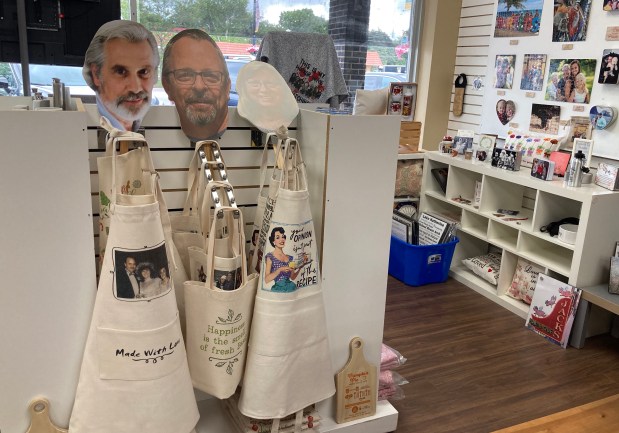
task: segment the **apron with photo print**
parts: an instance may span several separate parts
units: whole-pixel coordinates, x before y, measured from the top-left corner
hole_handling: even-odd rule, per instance
[[[328,398],[335,393],[334,374],[332,366],[318,263],[316,239],[309,203],[309,197],[304,167],[296,140],[288,140],[283,155],[286,161],[297,159],[293,165],[285,164],[274,210],[271,218],[261,266],[261,271],[252,321],[247,362],[238,409],[246,416],[260,419],[281,418],[301,410],[309,405]]]
[[[257,273],[247,275],[244,228],[242,213],[235,207],[216,207],[215,212],[207,241],[206,252],[201,259],[195,259],[204,269],[206,276],[205,281],[186,281],[184,290],[187,309],[187,349],[190,372],[194,387],[221,399],[227,398],[234,394],[242,378],[246,356],[246,349],[258,279]],[[222,257],[218,255],[216,245],[218,220],[226,219],[225,213],[230,216],[225,240],[233,243],[231,257]]]
[[[70,431],[76,433],[134,433],[142,430],[151,433],[190,433],[196,426],[199,416],[190,378],[175,296],[174,284],[168,276],[172,267],[163,226],[170,227],[156,173],[152,172],[146,195],[118,195],[114,184],[110,197],[110,229],[90,329],[85,348],[75,400],[70,422]],[[109,135],[114,155],[117,140],[145,141],[139,134],[114,130]],[[114,160],[112,160],[112,179],[116,178]]]

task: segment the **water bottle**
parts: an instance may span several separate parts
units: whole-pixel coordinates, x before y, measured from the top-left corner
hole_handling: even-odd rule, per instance
[[[570,162],[569,166],[566,172],[564,182],[565,186],[572,187],[580,187],[582,182],[582,170],[584,163],[585,156],[583,152],[579,150],[574,156]]]

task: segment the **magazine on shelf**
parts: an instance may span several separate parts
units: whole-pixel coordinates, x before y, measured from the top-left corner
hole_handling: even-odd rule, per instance
[[[418,245],[431,245],[444,243],[450,241],[455,234],[458,225],[458,221],[447,216],[434,212],[423,212],[419,215],[418,224]]]
[[[546,275],[540,274],[535,288],[526,321],[525,326],[554,343],[566,348],[582,290]]]

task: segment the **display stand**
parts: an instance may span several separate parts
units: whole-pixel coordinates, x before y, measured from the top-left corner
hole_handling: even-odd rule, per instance
[[[581,187],[565,187],[562,180],[545,181],[531,177],[527,167],[515,172],[492,167],[487,163],[480,163],[436,152],[426,152],[421,202],[421,210],[448,213],[460,219],[461,227],[457,233],[460,241],[456,248],[450,272],[454,278],[525,319],[529,310],[528,305],[507,295],[519,256],[542,267],[546,274],[580,288],[602,283],[608,278],[609,257],[614,254],[615,243],[619,238],[619,226],[614,221],[619,209],[619,194],[590,183]],[[474,274],[461,264],[462,259],[485,254],[490,246],[498,248],[503,252],[498,285],[494,286]],[[580,222],[575,244],[568,244],[539,230],[543,226],[567,217],[578,217]],[[437,168],[448,168],[447,188],[444,193],[430,171]],[[496,215],[498,209],[518,210],[518,217],[528,219],[511,221]],[[476,182],[481,182],[481,198],[478,208],[473,205]],[[471,205],[454,200],[454,198],[471,200]]]
[[[5,331],[1,335],[2,347],[20,347],[8,363],[2,362],[0,398],[0,425],[3,431],[25,431],[28,425],[27,410],[29,401],[38,396],[47,397],[52,407],[51,419],[60,427],[68,426],[85,341],[96,291],[95,268],[98,225],[98,183],[96,159],[104,154],[97,141],[98,117],[94,106],[86,105],[87,113],[49,112],[5,112],[2,117],[3,134],[16,144],[2,163],[2,198],[5,203],[18,203],[15,213],[3,213],[2,268],[10,271],[10,277],[0,305],[0,319]],[[322,264],[323,287],[334,373],[347,361],[349,339],[358,335],[366,341],[365,354],[371,363],[379,365],[385,307],[391,211],[400,119],[390,116],[335,116],[302,109],[291,130],[301,144],[308,175],[312,210]],[[194,149],[180,129],[174,107],[152,107],[143,123],[155,166],[159,172],[167,205],[172,210],[181,210],[187,193],[187,169]],[[239,209],[243,212],[247,232],[251,231],[259,185],[262,148],[252,147],[252,128],[231,109],[228,130],[219,142]],[[397,428],[397,411],[387,402],[381,402],[375,416],[345,424],[333,422],[335,405],[333,397],[317,405],[323,419],[319,432],[387,433]],[[198,397],[201,416],[196,433],[232,433],[216,399]],[[24,196],[32,203],[23,208]],[[32,288],[24,291],[27,282]]]

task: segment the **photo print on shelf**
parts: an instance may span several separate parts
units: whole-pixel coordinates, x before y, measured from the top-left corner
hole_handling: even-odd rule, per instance
[[[557,105],[537,104],[533,103],[532,108],[529,130],[535,132],[539,132],[552,135],[557,135],[559,131],[561,107]]]
[[[521,82],[520,86],[521,90],[538,91],[542,90],[544,82],[544,75],[546,67],[547,56],[544,54],[525,54],[524,57]]]
[[[495,62],[495,68],[494,87],[502,89],[512,89],[515,69],[516,55],[497,55]]]
[[[514,7],[513,2],[506,0],[499,0],[495,20],[495,28],[494,37],[513,37],[536,36],[539,34],[543,6],[543,0],[525,0],[519,1],[519,7]]]
[[[546,100],[551,101],[568,102],[589,104],[591,93],[595,77],[596,59],[551,59],[549,62],[549,75],[545,97]]]
[[[587,27],[592,0],[556,0],[554,8],[553,29],[552,42],[570,42],[583,41],[586,39]]]
[[[605,84],[617,84],[619,75],[619,50],[614,50],[608,49],[603,51],[603,56],[601,62],[600,72],[598,78],[598,83]]]

